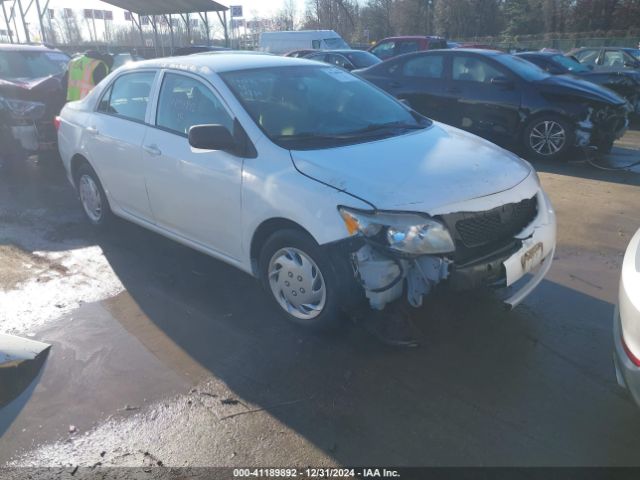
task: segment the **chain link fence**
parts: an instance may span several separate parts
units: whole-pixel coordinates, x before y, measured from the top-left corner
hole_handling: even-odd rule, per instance
[[[512,38],[496,37],[479,37],[456,40],[456,42],[463,43],[485,44],[509,51],[538,50],[545,48],[551,48],[567,52],[575,48],[584,47],[595,47],[608,46],[638,48],[640,40],[640,36],[583,37],[561,38],[556,38],[545,36],[536,38],[528,37],[516,37]]]

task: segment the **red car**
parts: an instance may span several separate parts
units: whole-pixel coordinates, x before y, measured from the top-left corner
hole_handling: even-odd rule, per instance
[[[407,53],[424,50],[443,49],[448,48],[445,38],[434,36],[401,36],[399,37],[389,37],[381,40],[371,47],[368,51],[375,55],[382,60],[383,60]]]

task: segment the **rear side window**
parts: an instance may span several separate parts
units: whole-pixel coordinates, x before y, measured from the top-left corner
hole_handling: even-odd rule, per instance
[[[151,89],[155,76],[155,72],[140,72],[126,74],[117,78],[104,94],[98,106],[98,111],[119,116],[135,121],[144,122]]]
[[[403,67],[403,75],[406,77],[431,78],[441,78],[443,73],[444,59],[442,55],[430,55],[422,55],[411,59],[406,62]]]
[[[624,66],[624,60],[623,52],[619,51],[605,51],[604,58],[604,65],[608,67],[616,67],[620,68]]]
[[[175,133],[186,136],[191,126],[207,124],[224,125],[229,131],[233,131],[233,120],[220,101],[208,87],[201,82],[190,77],[178,74],[169,73],[164,76],[159,98],[156,119],[157,126]]]
[[[328,54],[327,57],[326,62],[332,64],[334,64],[342,68],[347,69],[351,68],[352,66],[348,60],[341,55],[333,54]]]
[[[581,63],[595,66],[599,51],[591,49],[589,50],[585,50],[575,53],[574,55]]]
[[[394,54],[395,45],[396,45],[394,41],[388,41],[380,44],[371,50],[373,54],[384,60],[384,59],[392,57]]]
[[[429,50],[436,49],[444,49],[448,48],[447,43],[445,40],[432,40],[434,39],[428,41],[428,48]]]
[[[419,45],[418,41],[402,41],[397,43],[395,53],[397,55],[401,55],[407,53],[414,52],[419,50]]]

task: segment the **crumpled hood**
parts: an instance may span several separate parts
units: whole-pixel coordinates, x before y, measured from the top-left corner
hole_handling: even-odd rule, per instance
[[[10,79],[0,78],[0,95],[21,100],[27,100],[46,101],[52,94],[57,95],[64,91],[63,79],[63,75],[52,75],[46,77],[31,79],[22,78]]]
[[[556,95],[560,94],[563,89],[563,94],[578,96],[584,97],[586,99],[617,106],[625,105],[626,100],[611,90],[586,80],[584,80],[572,75],[552,75],[543,80],[536,82],[541,88],[544,93],[544,86],[550,86],[550,93]]]
[[[532,171],[530,166],[513,154],[479,137],[449,126],[435,122],[430,128],[390,138],[359,144],[322,150],[302,151],[291,151],[293,162],[300,172],[312,178],[365,200],[379,209],[390,209],[429,212],[443,206],[493,194],[510,189],[523,181]]]

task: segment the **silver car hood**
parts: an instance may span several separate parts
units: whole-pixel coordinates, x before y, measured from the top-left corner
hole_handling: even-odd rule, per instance
[[[307,151],[292,151],[291,155],[296,168],[305,175],[365,200],[379,209],[389,209],[428,212],[440,209],[444,206],[491,195],[510,189],[522,182],[532,171],[530,165],[511,153],[479,137],[449,126],[434,122],[433,127],[386,139],[330,149]]]

